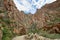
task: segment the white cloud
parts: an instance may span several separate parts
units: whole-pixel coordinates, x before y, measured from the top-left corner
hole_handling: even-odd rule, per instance
[[[42,8],[45,4],[49,4],[57,0],[14,0],[12,1],[16,4],[15,5],[19,11],[22,11],[27,14],[32,13],[30,14],[35,14],[37,10],[37,9],[41,9],[41,6]]]

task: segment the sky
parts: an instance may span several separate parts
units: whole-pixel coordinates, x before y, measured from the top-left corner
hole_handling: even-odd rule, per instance
[[[57,0],[13,0],[13,1],[15,5],[19,11],[22,11],[26,14],[30,14],[28,13],[35,14],[37,11],[37,9],[40,9],[47,4],[49,4],[55,2]]]

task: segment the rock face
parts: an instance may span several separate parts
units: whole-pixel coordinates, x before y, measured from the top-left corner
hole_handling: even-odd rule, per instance
[[[27,28],[27,27],[31,26],[31,24],[35,23],[39,25],[36,26],[40,27],[43,27],[44,23],[43,25],[44,19],[44,13],[41,9],[41,11],[37,10],[39,11],[35,14],[33,16],[32,14],[28,14],[28,16],[22,12],[19,12],[16,8],[12,0],[7,1],[9,0],[4,0],[4,6],[7,11],[9,11],[9,13],[8,14],[11,19],[14,19],[17,24],[15,24],[19,26],[17,27],[22,27],[19,25],[21,25]],[[37,15],[38,15],[38,16],[37,17]],[[36,22],[37,22],[38,23],[36,23]]]
[[[46,5],[46,7],[51,9],[60,7],[60,0],[57,0],[56,2]]]
[[[56,10],[58,11],[54,10],[60,7],[60,0],[58,0],[55,2],[47,5],[43,7],[41,7],[43,8],[39,10],[35,13],[37,14],[31,15],[33,14],[29,14],[27,15],[22,12],[20,12],[16,9],[15,5],[12,0],[4,0],[4,4],[2,4],[1,2],[3,1],[0,0],[0,3],[1,3],[0,5],[2,5],[1,4],[5,6],[3,7],[8,11],[8,15],[10,19],[12,19],[16,22],[17,28],[18,29],[22,27],[22,26],[27,28],[31,26],[32,24],[36,23],[37,24],[36,27],[40,28],[46,25],[45,21],[48,19],[50,20],[49,17],[45,18],[45,14],[50,13],[51,14],[56,14],[54,13],[59,14],[60,12],[60,11]],[[16,25],[11,25],[14,26]],[[46,12],[47,12],[48,13],[46,13]]]
[[[32,14],[28,14],[28,16],[23,13],[23,12],[20,12],[16,9],[15,5],[12,0],[4,0],[4,4],[5,6],[4,6],[8,12],[9,11],[9,13],[8,14],[10,18],[14,19],[18,23],[18,25],[20,27],[20,24],[24,25],[26,27],[30,26],[31,24],[33,24],[33,23],[37,23],[38,25],[37,25],[38,28],[40,28],[47,24],[45,23],[45,14],[47,11],[49,13],[51,12],[51,9],[53,9],[52,11],[53,11],[53,14],[54,12],[56,13],[55,10],[55,9],[60,7],[60,0],[58,0],[56,2],[52,3],[45,6],[44,7],[43,6],[42,9],[37,11],[36,14],[33,15]],[[48,11],[49,11],[49,12]],[[26,24],[26,25],[25,25]],[[27,25],[28,25],[28,26]]]

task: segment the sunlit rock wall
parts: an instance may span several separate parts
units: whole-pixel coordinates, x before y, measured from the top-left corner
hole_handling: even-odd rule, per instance
[[[6,5],[4,6],[9,13],[8,12],[8,17],[9,15],[10,19],[12,19],[16,22],[16,26],[18,29],[23,26],[23,27],[28,28],[30,28],[32,24],[36,24],[36,27],[39,28],[40,28],[46,25],[46,21],[45,23],[46,20],[50,20],[48,16],[46,18],[45,14],[50,13],[51,14],[52,13],[53,15],[54,11],[56,14],[56,10],[55,9],[60,7],[59,4],[60,6],[60,0],[58,0],[55,2],[47,5],[43,7],[39,10],[35,13],[37,14],[31,15],[33,14],[24,14],[23,12],[19,12],[15,6],[15,5],[12,0],[8,0],[10,1],[4,0],[6,1],[3,1],[7,3],[3,5]],[[59,13],[58,10],[57,12]],[[52,11],[52,9],[53,9],[53,10]]]

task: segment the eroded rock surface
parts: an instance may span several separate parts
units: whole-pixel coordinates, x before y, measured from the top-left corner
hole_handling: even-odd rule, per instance
[[[41,36],[40,36],[37,34],[32,34],[28,35],[24,35],[15,37],[11,40],[60,40],[60,39],[52,39]]]

